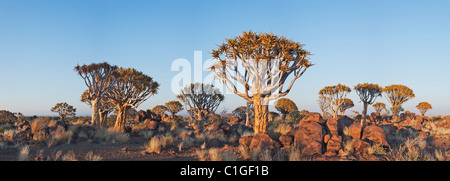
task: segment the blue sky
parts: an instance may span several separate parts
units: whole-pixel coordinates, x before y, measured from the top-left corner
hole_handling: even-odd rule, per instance
[[[137,109],[147,109],[174,99],[176,95],[171,92],[170,82],[179,72],[170,70],[174,59],[187,59],[193,63],[195,51],[202,51],[203,61],[208,61],[210,52],[227,38],[238,36],[242,31],[271,32],[302,43],[312,52],[311,61],[316,64],[297,80],[287,97],[296,102],[299,108],[318,112],[317,93],[323,87],[340,83],[350,86],[365,82],[377,83],[383,86],[394,84],[403,84],[414,90],[417,97],[404,104],[404,109],[419,113],[415,107],[419,102],[428,101],[434,106],[429,115],[449,114],[450,106],[450,70],[450,10],[450,1],[331,1],[181,1],[172,1],[52,0],[0,0],[0,108],[29,115],[56,115],[49,110],[58,102],[67,102],[78,109],[78,115],[90,115],[90,107],[79,101],[81,94],[85,88],[83,81],[73,70],[75,65],[105,61],[119,66],[135,68],[151,76],[161,84],[160,91]],[[236,107],[244,104],[244,99],[234,95],[227,95],[218,112],[224,109],[230,112]],[[349,96],[355,103],[354,110],[361,111],[362,105],[353,91]],[[376,99],[389,105],[384,97]],[[210,72],[204,71],[204,76]]]

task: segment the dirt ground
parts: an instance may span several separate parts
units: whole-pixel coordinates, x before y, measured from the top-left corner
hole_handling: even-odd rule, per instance
[[[126,144],[102,142],[91,142],[87,141],[78,143],[66,144],[62,144],[48,148],[48,146],[30,145],[28,160],[33,161],[51,161],[56,159],[57,152],[61,151],[62,155],[65,155],[72,152],[75,160],[82,161],[86,161],[88,153],[91,152],[95,155],[101,157],[101,161],[193,161],[198,160],[194,150],[183,150],[180,152],[175,148],[166,150],[158,154],[145,152],[145,144],[148,144],[148,141],[141,137],[132,137]],[[0,161],[17,161],[19,158],[20,146],[10,145],[6,148],[0,149]],[[57,160],[61,160],[61,158]]]

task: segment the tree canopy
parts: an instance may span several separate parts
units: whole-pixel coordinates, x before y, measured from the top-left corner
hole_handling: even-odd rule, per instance
[[[166,101],[165,106],[168,112],[170,112],[172,116],[173,116],[182,110],[183,110],[183,105],[178,101],[175,100],[171,101],[167,102]]]
[[[298,109],[296,105],[292,100],[285,98],[279,98],[275,103],[275,107],[282,115],[282,119],[285,120],[286,115],[293,111],[299,110]]]
[[[413,92],[413,90],[406,86],[402,85],[397,85],[393,84],[395,85],[386,86],[383,90],[385,94],[387,99],[392,105],[392,112],[394,116],[397,116],[400,111],[400,108],[402,104],[415,97],[415,95]]]
[[[417,110],[418,108],[422,116],[424,116],[427,111],[431,109],[432,109],[432,107],[430,103],[426,102],[422,102],[420,103],[416,106]]]
[[[341,84],[336,84],[338,85],[331,86],[327,86],[323,88],[319,91],[319,105],[322,101],[323,102],[325,106],[329,108],[333,116],[333,118],[337,118],[337,115],[340,107],[344,102],[347,95],[351,92],[351,88],[345,85]]]

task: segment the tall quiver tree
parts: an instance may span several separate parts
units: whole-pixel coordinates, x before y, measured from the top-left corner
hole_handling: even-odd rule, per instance
[[[205,84],[196,82],[195,84],[191,84],[184,87],[181,91],[181,93],[176,97],[183,102],[185,106],[184,106],[187,111],[192,113],[196,115],[199,129],[201,130],[203,129],[205,116],[206,116],[210,113],[214,113],[217,109],[220,104],[224,99],[224,97],[217,88],[210,84]]]
[[[156,94],[159,88],[159,83],[153,80],[153,78],[135,69],[131,68],[126,68],[120,67],[115,71],[114,76],[115,81],[110,91],[108,91],[108,97],[111,101],[116,107],[117,111],[117,118],[114,127],[115,130],[120,131],[124,131],[127,111],[130,107],[132,108],[136,108],[142,103],[152,96]]]
[[[107,98],[106,96],[99,100],[97,104],[99,116],[99,121],[100,127],[104,127],[103,128],[107,127],[107,118],[110,113],[114,111],[115,107],[115,106],[108,97]],[[81,102],[83,102],[92,107],[91,102],[89,99],[89,95],[88,90],[85,90],[81,96]]]
[[[60,117],[60,121],[65,121],[65,118],[69,116],[70,117],[71,117],[75,116],[76,112],[76,108],[75,108],[67,103],[65,102],[60,102],[62,103],[57,103],[53,108],[52,106],[51,111],[54,112],[58,113]]]
[[[287,95],[291,89],[295,81],[302,76],[305,71],[313,65],[309,60],[310,51],[303,49],[303,44],[289,40],[284,37],[277,36],[272,33],[255,33],[251,32],[243,32],[241,36],[225,40],[223,44],[219,45],[217,49],[211,51],[214,63],[210,68],[214,73],[216,79],[220,80],[226,88],[254,105],[255,111],[255,120],[254,129],[255,133],[262,132],[267,133],[268,107],[269,101]],[[292,75],[290,84],[285,87],[285,83],[290,75]]]
[[[107,93],[111,88],[111,86],[117,81],[113,78],[113,74],[117,68],[117,66],[111,66],[106,62],[101,63],[94,63],[87,65],[77,65],[74,69],[84,80],[87,87],[88,95],[86,98],[91,102],[92,114],[91,120],[91,124],[96,127],[101,127],[99,111],[98,104],[101,99],[105,97]]]
[[[418,108],[422,116],[425,116],[425,114],[428,110],[432,109],[432,107],[430,103],[426,102],[422,102],[420,103],[416,106],[417,110]]]
[[[341,106],[344,102],[347,95],[351,92],[351,88],[345,85],[339,84],[337,85],[331,86],[327,86],[323,88],[319,91],[319,104],[320,106],[321,102],[327,107],[328,107],[332,114],[333,118],[337,119],[338,115],[338,112]]]
[[[286,115],[293,111],[297,111],[298,109],[296,105],[292,100],[285,98],[281,98],[277,100],[275,104],[275,108],[282,114],[282,120],[284,121],[286,117]]]
[[[363,117],[361,121],[362,128],[361,133],[361,137],[362,135],[363,129],[364,129],[366,125],[367,113],[368,105],[372,105],[375,101],[377,97],[381,97],[382,95],[382,86],[381,88],[378,84],[362,83],[364,84],[359,84],[354,87],[355,92],[358,94],[360,98],[363,103],[363,110],[362,115]]]
[[[394,119],[397,119],[398,113],[400,112],[402,104],[415,97],[415,95],[411,89],[406,86],[402,85],[389,85],[391,86],[386,86],[383,90],[387,99],[391,104],[392,106],[392,112]]]

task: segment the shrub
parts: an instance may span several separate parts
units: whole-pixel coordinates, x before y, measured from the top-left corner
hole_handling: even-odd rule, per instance
[[[98,129],[93,137],[100,141],[105,141],[114,143],[116,142],[121,143],[125,143],[129,141],[129,139],[130,139],[128,134],[117,131],[115,129],[109,128],[111,129],[101,128],[103,129]]]

